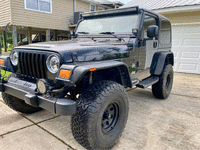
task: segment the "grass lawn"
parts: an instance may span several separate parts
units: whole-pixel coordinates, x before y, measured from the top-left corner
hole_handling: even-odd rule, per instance
[[[7,48],[7,51],[11,51],[13,49],[11,48]],[[2,51],[4,51],[4,48],[2,48]]]
[[[12,73],[13,72],[10,72],[6,71],[6,75],[4,70],[1,70],[1,74],[3,77],[4,73],[6,77]]]

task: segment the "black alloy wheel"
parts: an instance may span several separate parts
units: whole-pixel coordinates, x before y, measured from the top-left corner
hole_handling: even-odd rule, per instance
[[[102,121],[102,129],[104,133],[108,133],[113,130],[113,129],[117,123],[118,122],[119,114],[119,107],[117,103],[111,103],[106,109],[103,114]]]

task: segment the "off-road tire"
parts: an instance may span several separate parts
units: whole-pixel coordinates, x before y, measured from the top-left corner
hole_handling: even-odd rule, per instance
[[[11,108],[19,112],[24,113],[30,114],[31,113],[37,112],[38,111],[42,109],[38,107],[34,107],[29,105],[25,103],[25,101],[15,97],[11,95],[7,94],[3,92],[2,93],[2,97],[4,102]],[[16,74],[12,74],[8,76],[7,79],[11,78],[9,77],[14,77],[15,75]]]
[[[128,99],[127,94],[123,86],[115,82],[111,81],[101,81],[92,85],[91,85],[82,93],[77,102],[77,113],[72,116],[71,121],[71,126],[73,135],[77,142],[87,149],[109,149],[113,147],[120,137],[125,127],[127,121],[129,108],[128,103]],[[108,110],[116,112],[117,107],[119,111],[118,115],[109,115],[111,120],[117,116],[117,120],[110,129],[105,118],[109,118],[105,114]],[[111,110],[112,106],[116,105],[116,109]]]
[[[157,84],[152,85],[152,92],[155,97],[160,99],[164,99],[168,98],[169,95],[171,91],[173,83],[173,69],[171,64],[167,64],[169,65],[166,65],[162,73],[159,78],[159,82],[155,83]]]

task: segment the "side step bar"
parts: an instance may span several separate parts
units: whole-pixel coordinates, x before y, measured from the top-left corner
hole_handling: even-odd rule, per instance
[[[159,81],[159,77],[152,76],[150,77],[149,77],[141,81],[136,85],[138,88],[142,88],[145,89],[150,86],[158,82]]]

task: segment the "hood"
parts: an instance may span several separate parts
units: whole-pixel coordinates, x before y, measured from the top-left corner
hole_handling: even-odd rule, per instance
[[[92,61],[106,60],[124,58],[129,57],[130,51],[131,50],[133,50],[134,46],[129,46],[127,43],[116,42],[108,40],[100,41],[96,42],[96,41],[89,40],[75,41],[69,40],[71,41],[64,41],[44,42],[33,44],[31,44],[24,46],[17,47],[14,49],[38,50],[43,51],[55,52],[60,54],[63,62],[67,63],[72,62],[79,61],[77,62]],[[135,41],[133,41],[133,45],[135,44]]]

